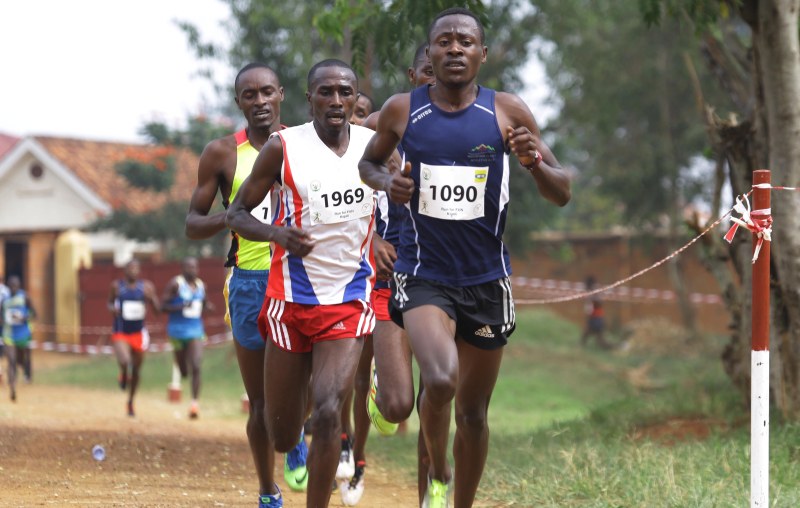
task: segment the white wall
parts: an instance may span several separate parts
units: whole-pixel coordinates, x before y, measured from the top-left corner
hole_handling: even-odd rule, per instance
[[[97,213],[73,190],[48,167],[40,163],[44,171],[40,178],[34,179],[30,173],[30,167],[37,160],[30,154],[25,154],[0,180],[0,233],[22,231],[61,230],[71,228],[82,228],[94,221]]]

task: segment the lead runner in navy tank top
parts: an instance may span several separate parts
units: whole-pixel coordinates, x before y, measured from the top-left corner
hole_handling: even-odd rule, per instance
[[[476,102],[461,111],[446,112],[434,105],[429,97],[429,88],[427,84],[410,93],[410,113],[405,132],[400,144],[405,153],[405,160],[411,163],[411,175],[417,187],[408,206],[410,217],[403,225],[395,271],[454,286],[471,286],[503,278],[511,273],[508,252],[502,240],[509,198],[509,172],[508,157],[495,112],[495,90],[479,87]]]

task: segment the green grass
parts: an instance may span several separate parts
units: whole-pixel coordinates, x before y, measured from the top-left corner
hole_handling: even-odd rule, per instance
[[[545,311],[525,311],[518,313],[518,327],[507,350],[490,410],[491,448],[478,496],[499,506],[541,507],[728,507],[749,505],[749,414],[723,372],[719,357],[724,337],[704,337],[699,346],[674,348],[669,354],[619,354],[578,346],[579,328]],[[770,501],[773,507],[800,507],[800,424],[773,424],[771,431]],[[207,350],[204,365],[203,411],[215,404],[221,415],[242,419],[237,400],[243,391],[234,356],[225,347]],[[382,439],[372,432],[366,453],[379,459],[382,465],[402,471],[407,481],[415,480],[417,415],[413,415],[406,435]],[[70,383],[115,390],[116,365],[108,357],[37,374],[37,382]],[[648,430],[678,418],[711,422],[711,435],[704,437],[648,437]],[[146,362],[142,389],[162,394],[170,379],[170,354],[150,354]],[[631,383],[630,372],[648,364],[646,383]]]

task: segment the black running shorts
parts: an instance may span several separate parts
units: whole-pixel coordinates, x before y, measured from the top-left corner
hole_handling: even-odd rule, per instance
[[[433,305],[441,309],[456,322],[456,332],[463,340],[481,349],[492,350],[505,346],[508,338],[515,330],[515,311],[510,282],[508,277],[472,286],[455,287],[401,273],[395,273],[391,283],[392,297],[390,301],[390,317],[399,326],[403,327],[403,312],[424,305]]]

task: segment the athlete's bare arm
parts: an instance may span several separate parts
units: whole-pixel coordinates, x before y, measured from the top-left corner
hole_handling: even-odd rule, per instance
[[[120,309],[115,305],[118,295],[118,291],[117,282],[115,279],[111,284],[109,295],[107,302],[107,308],[114,316],[118,316],[120,313]]]
[[[151,281],[145,280],[143,283],[144,296],[146,301],[149,302],[154,312],[161,313],[161,307],[158,298],[156,294],[155,288]]]
[[[218,189],[223,197],[229,196],[236,165],[236,150],[234,136],[227,136],[210,142],[205,148],[199,161],[197,185],[192,196],[185,224],[185,233],[188,238],[195,240],[209,238],[225,228],[225,211],[208,215],[212,206]]]
[[[183,303],[171,303],[174,298],[178,295],[178,284],[177,280],[174,276],[164,290],[162,298],[162,312],[175,312],[183,309]]]
[[[256,159],[251,173],[239,188],[234,200],[230,203],[226,217],[227,226],[244,238],[254,241],[266,242],[273,241],[281,245],[291,253],[302,257],[310,253],[314,245],[308,233],[298,228],[274,226],[262,223],[253,217],[250,212],[263,201],[267,194],[279,177],[283,161],[283,147],[279,136],[273,136],[262,149]]]
[[[410,200],[414,190],[414,182],[408,175],[410,164],[406,162],[406,167],[397,172],[390,172],[386,164],[398,145],[404,133],[409,114],[410,102],[410,93],[393,95],[384,105],[378,118],[375,135],[370,140],[359,164],[360,176],[365,183],[374,189],[385,191],[390,199],[397,203],[405,203]]]
[[[530,171],[537,184],[540,194],[546,199],[560,206],[564,206],[571,199],[570,182],[569,176],[563,169],[547,145],[541,138],[540,131],[536,122],[527,105],[517,95],[501,92],[497,92],[495,100],[495,108],[498,115],[498,124],[505,139],[511,150],[517,157],[520,163]],[[541,155],[541,160],[536,164],[536,151]]]

